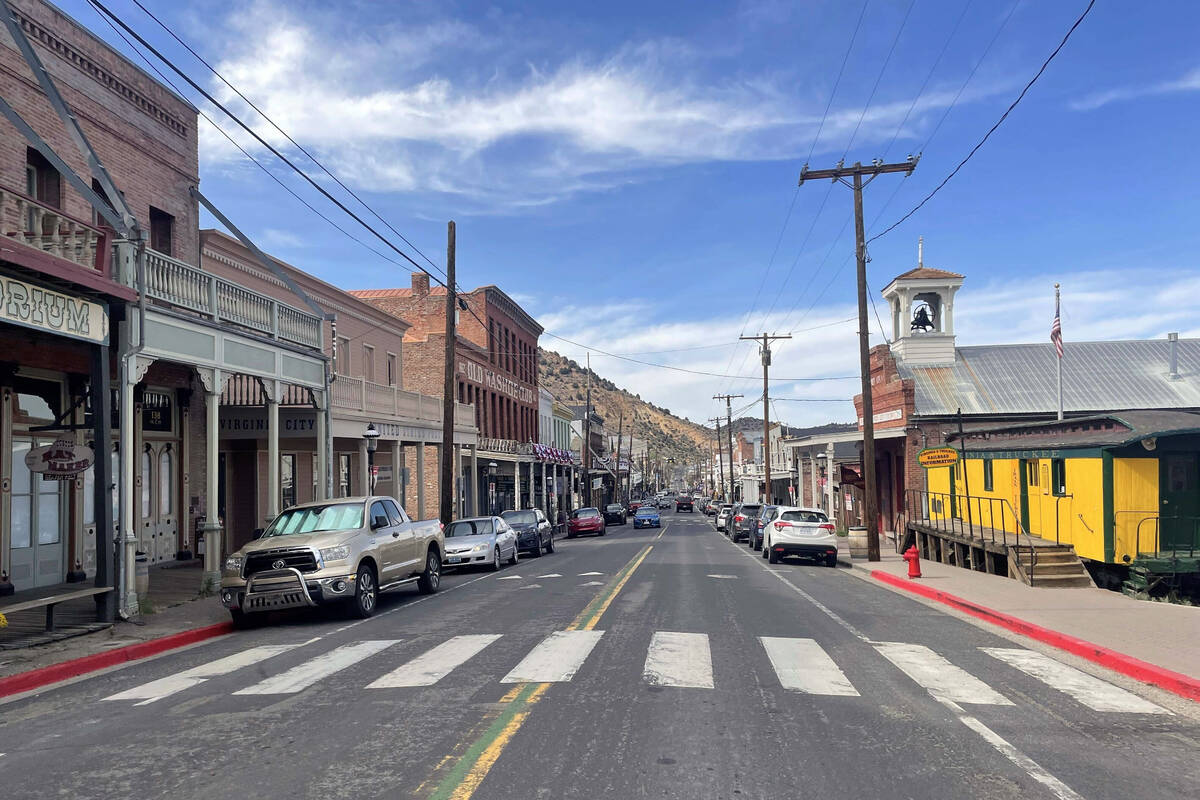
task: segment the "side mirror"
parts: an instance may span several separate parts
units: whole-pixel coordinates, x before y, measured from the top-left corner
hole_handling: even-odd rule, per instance
[[[372,518],[371,527],[372,530],[388,527],[390,523],[387,517],[382,515],[377,515]]]
[[[252,535],[252,539],[258,539],[262,537],[265,532],[264,528],[258,528],[253,531]]]

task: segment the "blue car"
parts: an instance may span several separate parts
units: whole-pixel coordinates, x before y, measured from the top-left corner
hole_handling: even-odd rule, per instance
[[[634,529],[646,527],[661,527],[661,522],[659,513],[656,508],[649,506],[640,506],[634,516]]]

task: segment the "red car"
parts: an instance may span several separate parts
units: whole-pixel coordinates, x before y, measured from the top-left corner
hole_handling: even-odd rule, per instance
[[[631,500],[628,505],[628,512],[629,516],[633,516],[641,505],[642,505],[642,501],[638,500]]]
[[[604,536],[606,532],[606,526],[603,516],[598,509],[591,507],[577,509],[572,512],[567,522],[567,538],[574,538],[578,535],[588,533]]]

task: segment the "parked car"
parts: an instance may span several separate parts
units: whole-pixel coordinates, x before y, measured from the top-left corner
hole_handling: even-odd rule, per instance
[[[445,541],[439,520],[412,521],[393,497],[369,496],[316,501],[293,506],[279,514],[261,535],[227,557],[223,563],[220,598],[236,626],[248,623],[247,616],[267,611],[343,602],[354,616],[365,618],[375,613],[380,592],[415,583],[423,594],[439,590]]]
[[[507,510],[501,513],[501,518],[516,532],[518,549],[531,553],[535,557],[540,557],[543,551],[548,554],[554,552],[554,534],[553,527],[540,509],[527,509],[525,510]]]
[[[586,507],[574,510],[568,519],[567,538],[572,538],[585,533],[591,533],[603,537],[606,533],[606,524],[599,510],[593,507]]]
[[[761,510],[761,504],[753,503],[744,503],[738,505],[735,509],[730,536],[732,541],[737,542],[748,536],[752,527],[756,525],[757,518]]]
[[[501,570],[502,560],[515,565],[519,558],[516,532],[501,517],[478,517],[454,521],[445,528],[445,565],[458,567],[475,566],[486,566],[495,571]]]
[[[824,562],[828,567],[837,567],[837,540],[835,528],[822,510],[802,507],[780,507],[776,518],[765,526],[762,554],[771,563],[778,563],[781,558],[788,556],[802,556]]]
[[[715,519],[716,529],[722,532],[727,532],[731,518],[732,518],[733,504],[722,504],[719,509]]]
[[[762,548],[764,526],[777,516],[780,507],[776,505],[764,505],[757,518],[753,520],[748,532],[748,545],[751,550],[758,550]]]
[[[657,509],[651,506],[642,506],[635,515],[633,524],[635,529],[647,527],[661,527],[661,518]]]
[[[610,522],[620,525],[625,525],[627,522],[627,513],[625,508],[619,504],[610,504],[605,507],[603,514],[605,524]]]
[[[675,502],[675,511],[678,512],[686,511],[690,513],[694,511],[693,499],[689,495],[677,495]]]
[[[715,498],[710,498],[703,504],[703,510],[706,516],[713,516],[715,517],[719,510],[721,505]]]

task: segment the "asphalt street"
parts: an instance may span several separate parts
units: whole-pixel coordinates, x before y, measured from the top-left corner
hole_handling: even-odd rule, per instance
[[[663,513],[663,529],[610,526],[607,537],[558,541],[558,552],[495,572],[450,573],[433,597],[406,590],[384,596],[374,619],[353,623],[332,614],[291,614],[252,629],[0,705],[0,770],[7,795],[17,798],[459,798],[1064,798],[1195,797],[1200,724],[1192,706],[1173,705],[1096,669],[1083,670],[840,570],[794,562],[773,565],[717,534],[703,515]]]

